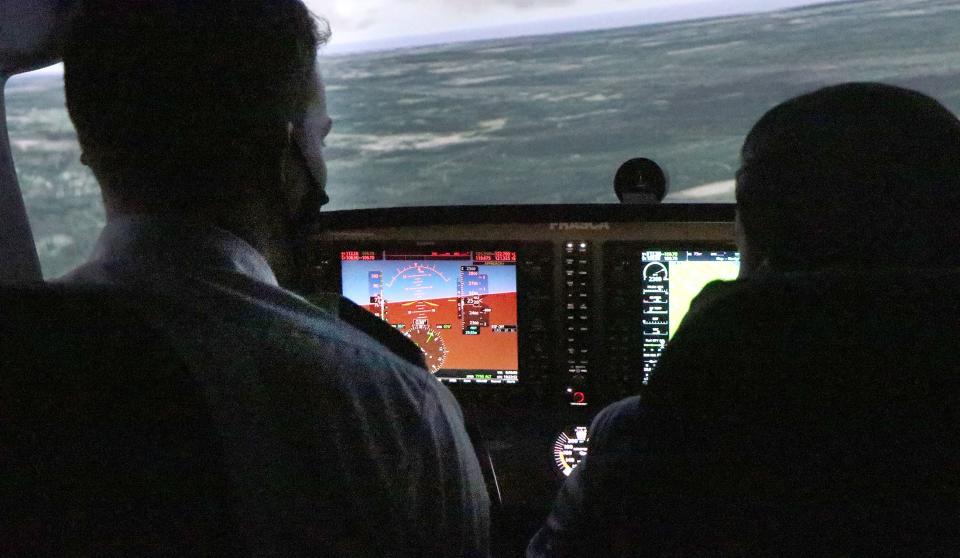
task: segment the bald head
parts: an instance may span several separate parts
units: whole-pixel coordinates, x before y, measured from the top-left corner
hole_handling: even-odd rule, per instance
[[[754,261],[766,261],[774,270],[789,271],[848,266],[860,268],[907,266],[937,267],[960,264],[956,248],[960,241],[960,120],[933,98],[914,91],[878,83],[851,83],[822,89],[784,102],[764,115],[751,130],[742,148],[742,165],[737,176],[737,204],[744,240]]]

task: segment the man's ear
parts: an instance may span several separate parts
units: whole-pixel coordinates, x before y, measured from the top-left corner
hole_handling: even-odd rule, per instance
[[[757,274],[768,267],[768,259],[761,249],[757,247],[756,243],[752,242],[748,234],[744,229],[739,210],[739,208],[736,213],[735,222],[735,237],[737,246],[740,253],[740,268],[738,279],[746,279]]]

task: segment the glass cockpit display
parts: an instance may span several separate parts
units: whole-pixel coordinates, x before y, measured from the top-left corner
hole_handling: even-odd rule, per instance
[[[694,299],[707,284],[716,280],[733,280],[739,275],[740,255],[734,251],[649,250],[642,252],[642,290],[643,380],[646,384],[660,357],[669,339],[676,331]]]
[[[423,253],[401,250],[341,251],[342,294],[402,332],[423,351],[428,368],[439,380],[450,383],[495,384],[514,384],[518,382],[517,279],[516,267],[517,255],[515,251],[431,251]]]
[[[572,472],[586,456],[589,439],[587,426],[577,426],[566,429],[559,434],[553,446],[553,456],[557,469],[564,477],[569,476]]]

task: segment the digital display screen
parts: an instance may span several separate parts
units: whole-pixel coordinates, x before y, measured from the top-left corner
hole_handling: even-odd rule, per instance
[[[496,250],[484,251],[423,251],[387,250],[383,251],[344,251],[340,253],[343,295],[395,327],[420,347],[424,354],[428,370],[440,380],[449,383],[486,384],[518,384],[517,280],[515,251]]]
[[[582,425],[568,428],[560,433],[554,443],[553,450],[553,456],[557,471],[565,477],[569,476],[572,472],[583,460],[587,454],[587,449],[589,441],[588,426]]]
[[[668,341],[676,331],[688,311],[693,300],[708,283],[717,280],[732,280],[738,277],[740,265],[740,254],[734,251],[651,250],[642,252],[642,316],[644,385],[648,382],[650,375],[655,368]]]

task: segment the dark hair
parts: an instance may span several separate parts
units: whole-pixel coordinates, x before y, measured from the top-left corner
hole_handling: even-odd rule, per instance
[[[938,101],[915,91],[877,83],[851,83],[826,88],[789,100],[766,113],[749,132],[742,149],[742,166],[737,175],[737,201],[744,232],[750,244],[765,255],[773,268],[781,271],[806,270],[845,265],[868,267],[958,265],[960,257],[960,121]]]
[[[328,36],[318,30],[317,21],[300,0],[84,0],[81,12],[72,26],[64,52],[66,103],[86,156],[94,169],[120,177],[121,196],[156,205],[177,200],[223,199],[238,176],[278,163],[287,124],[307,101],[318,47]]]

